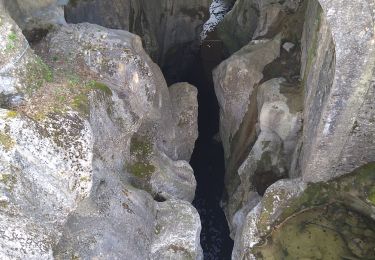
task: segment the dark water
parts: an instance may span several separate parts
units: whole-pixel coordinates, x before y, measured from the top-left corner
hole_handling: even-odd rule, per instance
[[[220,206],[220,202],[224,187],[224,155],[222,145],[213,138],[219,131],[219,108],[214,90],[211,71],[223,59],[221,43],[216,41],[203,43],[200,52],[194,65],[188,73],[183,81],[187,81],[198,88],[198,92],[199,114],[198,118],[199,128],[199,137],[196,142],[195,147],[190,163],[193,168],[197,182],[196,196],[193,204],[199,212],[202,224],[201,243],[204,253],[204,260],[222,260],[230,259],[233,246],[233,242],[229,236],[229,231],[225,216]]]

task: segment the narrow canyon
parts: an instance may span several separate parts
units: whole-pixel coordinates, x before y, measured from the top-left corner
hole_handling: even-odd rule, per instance
[[[0,0],[0,259],[71,260],[86,259],[163,260],[338,259],[375,259],[375,0],[369,0],[126,0]]]

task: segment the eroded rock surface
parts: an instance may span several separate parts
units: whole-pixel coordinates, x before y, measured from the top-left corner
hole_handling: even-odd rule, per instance
[[[127,30],[141,36],[146,50],[155,62],[160,65],[170,81],[174,83],[185,74],[194,61],[199,50],[200,36],[204,23],[208,18],[209,12],[210,0],[177,1],[159,0],[155,1],[141,0],[119,0],[108,2],[99,0],[91,1],[81,1],[72,1],[65,9],[67,20],[72,23],[83,22],[88,22],[98,24],[106,27]]]
[[[235,243],[232,259],[268,259],[292,257],[338,258],[343,255],[350,257],[369,257],[373,252],[366,250],[372,246],[371,231],[365,231],[371,224],[374,218],[374,207],[368,195],[372,194],[371,188],[364,188],[360,185],[374,185],[372,165],[366,170],[356,168],[374,161],[373,124],[374,114],[368,100],[373,99],[373,45],[374,41],[373,6],[369,2],[353,1],[349,6],[340,1],[237,1],[232,11],[227,14],[217,32],[232,55],[217,68],[221,68],[230,61],[235,65],[231,70],[236,80],[227,81],[227,91],[223,91],[222,83],[226,78],[226,74],[215,72],[215,87],[222,112],[220,130],[226,154],[226,194],[223,204]],[[241,66],[241,59],[235,51],[241,51],[249,46],[276,39],[280,37],[276,56],[256,72],[247,73],[258,60],[250,55],[245,65]],[[311,238],[304,238],[305,231],[298,231],[298,226],[303,224],[306,218],[311,218],[313,223],[332,227],[333,233],[346,233],[327,248],[325,240],[318,241],[323,231],[319,228],[305,227],[314,234]],[[344,185],[348,178],[355,183],[345,200],[338,199],[334,193],[325,195],[313,188],[328,190],[326,182]],[[343,216],[357,218],[362,230],[357,232],[341,223]],[[317,205],[309,196],[319,200],[319,208],[315,210],[292,210],[295,201],[299,201],[306,209]],[[312,253],[295,250],[293,244],[303,248],[320,247]],[[263,49],[263,63],[267,58],[266,54],[274,53],[275,49],[268,46]],[[236,87],[242,74],[247,75],[247,79],[241,90]],[[245,104],[241,110],[230,105],[232,100],[241,100],[235,97],[243,97],[243,102],[232,102],[238,105]],[[287,240],[288,236],[304,237],[301,241]],[[327,209],[327,216],[323,218],[316,217]],[[362,242],[362,246],[354,245],[351,239]],[[355,17],[353,10],[364,15]],[[282,219],[287,221],[278,227]],[[237,25],[236,30],[232,30],[233,24]],[[247,16],[255,21],[250,23]],[[363,189],[368,191],[360,196]],[[273,240],[272,244],[264,241]],[[320,183],[314,186],[311,182]]]
[[[15,45],[9,50],[2,49],[1,54],[4,58],[4,75],[13,79],[18,85],[11,85],[1,80],[2,97],[3,101],[0,121],[1,199],[2,259],[18,258],[53,259],[79,258],[142,259],[168,257],[175,259],[202,259],[199,235],[201,227],[198,214],[189,202],[193,200],[196,184],[192,169],[188,163],[182,160],[190,158],[196,135],[196,92],[193,86],[183,85],[179,87],[180,93],[174,94],[185,107],[184,114],[172,104],[167,86],[158,66],[154,64],[143,49],[140,37],[125,31],[113,30],[89,24],[58,26],[45,38],[33,46],[38,55],[33,52],[12,19],[1,8],[2,21],[0,27],[5,33],[4,38]],[[9,104],[9,97],[22,96],[22,102]],[[176,153],[175,146],[180,138],[185,142]],[[25,68],[31,61],[36,64],[29,73]],[[188,118],[189,124],[179,124],[175,121]],[[25,51],[22,56],[12,64],[12,58]],[[174,224],[169,220],[177,216],[182,220]]]

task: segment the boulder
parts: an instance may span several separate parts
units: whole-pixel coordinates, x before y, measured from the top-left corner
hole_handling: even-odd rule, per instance
[[[157,204],[157,215],[155,229],[155,237],[151,250],[151,259],[192,259],[203,260],[203,253],[200,244],[200,236],[201,226],[199,216],[195,209],[191,204],[184,202],[172,200],[171,200]],[[180,230],[178,234],[176,234],[176,230]]]
[[[91,190],[93,174],[93,168],[91,162],[93,156],[92,133],[88,123],[75,114],[71,113],[61,116],[54,116],[42,122],[36,122],[14,111],[0,109],[0,184],[1,199],[0,216],[0,242],[1,246],[0,255],[2,259],[19,259],[32,257],[36,259],[52,259],[52,247],[58,240],[62,229],[70,213],[74,211],[81,200],[89,196]]]
[[[302,52],[303,53],[301,75],[304,79],[306,86],[304,118],[304,129],[302,171],[304,180],[310,182],[328,180],[348,173],[367,162],[374,161],[374,129],[373,125],[374,111],[372,104],[374,97],[373,81],[374,77],[374,29],[373,24],[374,14],[372,4],[354,1],[347,5],[340,1],[329,1],[321,0],[322,9],[314,2],[309,3],[308,12],[313,15],[305,21]],[[338,13],[346,13],[345,17]],[[362,16],[356,16],[359,12]]]
[[[356,170],[350,174],[332,181],[309,184],[304,183],[301,178],[292,180],[280,180],[268,188],[262,201],[249,212],[242,229],[237,235],[232,258],[237,259],[247,258],[252,259],[269,256],[284,257],[288,254],[301,257],[329,257],[338,258],[343,254],[351,257],[370,258],[374,255],[373,249],[375,244],[374,229],[374,201],[371,195],[373,191],[371,187],[374,182],[374,164],[370,163]],[[265,237],[272,238],[273,243],[269,244],[265,242]]]
[[[194,149],[195,141],[198,137],[198,105],[197,97],[198,93],[197,89],[193,86],[187,83],[178,83],[169,87],[169,92],[172,104],[173,112],[173,116],[175,124],[176,133],[175,144],[173,145],[175,150],[175,155],[172,157],[175,159],[190,161],[191,155]]]
[[[276,38],[272,40],[256,41],[244,47],[229,58],[221,63],[213,72],[215,90],[218,100],[220,108],[220,134],[223,144],[226,158],[228,159],[230,155],[230,144],[239,128],[250,105],[251,96],[255,93],[254,89],[259,84],[263,77],[262,72],[265,66],[273,61],[279,56],[280,50],[280,39]]]
[[[21,106],[12,106],[12,110],[1,109],[0,131],[1,215],[1,258],[62,259],[79,258],[143,259],[150,258],[156,248],[155,254],[175,254],[177,258],[186,253],[199,259],[201,252],[199,242],[200,222],[196,211],[187,201],[192,201],[196,185],[192,169],[186,161],[179,161],[173,158],[173,145],[180,136],[191,131],[175,124],[175,116],[182,113],[173,109],[167,86],[158,66],[154,64],[144,51],[139,37],[124,31],[107,29],[96,25],[81,24],[57,27],[49,35],[33,46],[38,56],[26,45],[27,57],[37,62],[27,84],[12,88],[8,85],[2,85],[4,97],[19,95],[24,98]],[[171,242],[166,247],[160,246],[155,234],[156,225],[160,226]],[[162,216],[177,216],[187,221],[177,229],[164,221]],[[185,111],[193,122],[197,104],[192,103]],[[20,29],[10,20],[1,26],[14,26],[15,34],[27,43],[21,36]],[[11,74],[19,82],[23,82],[23,74]],[[20,52],[20,45],[15,45],[12,55]],[[159,206],[157,200],[172,200],[164,202],[166,207]],[[196,98],[188,94],[189,101],[196,102]],[[5,59],[6,63],[1,69],[11,64]],[[20,63],[20,70],[27,66]],[[135,142],[141,136],[143,142]],[[8,103],[1,103],[2,108]]]

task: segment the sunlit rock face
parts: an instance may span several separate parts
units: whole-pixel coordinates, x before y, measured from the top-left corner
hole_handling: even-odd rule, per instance
[[[168,85],[157,63],[161,66],[171,84],[179,81],[194,63],[199,47],[203,25],[208,18],[211,1],[121,0],[117,1],[11,0],[1,0],[0,8],[0,259],[203,259],[199,235],[202,227],[197,212],[190,203],[194,198],[196,183],[189,161],[197,136],[197,90],[187,82]],[[216,17],[215,10],[224,15],[213,35],[221,40],[228,56],[213,72],[215,90],[220,108],[220,136],[225,152],[225,193],[222,203],[234,242],[233,259],[325,258],[374,259],[375,184],[374,81],[374,5],[367,1],[321,0],[238,0],[222,2],[215,1],[210,13]]]
[[[183,111],[172,102],[168,88],[159,68],[144,51],[139,37],[128,32],[87,24],[61,26],[55,23],[52,32],[34,44],[32,50],[18,26],[9,16],[2,7],[0,28],[4,42],[1,48],[1,77],[7,79],[1,81],[0,143],[1,233],[0,240],[2,244],[0,254],[2,259],[54,259],[103,257],[114,259],[159,259],[159,255],[178,259],[202,259],[202,254],[199,239],[201,226],[198,214],[189,202],[193,200],[196,184],[192,169],[185,160],[190,157],[197,134],[196,93],[192,85],[184,84],[177,86],[179,93],[170,93],[186,106]],[[179,139],[184,140],[179,149],[175,149]],[[187,124],[177,122],[189,120]]]
[[[369,166],[367,175],[357,168],[374,161],[374,139],[373,126],[375,114],[370,101],[374,99],[373,87],[374,67],[374,46],[373,6],[361,1],[352,1],[349,6],[341,1],[307,1],[237,1],[218,28],[218,34],[232,55],[214,70],[214,80],[221,111],[220,133],[226,153],[226,195],[222,201],[235,243],[232,259],[283,258],[289,254],[280,249],[285,246],[290,255],[302,257],[337,257],[344,254],[355,257],[368,257],[374,252],[366,251],[374,243],[371,237],[363,238],[364,246],[357,250],[350,241],[355,237],[356,241],[363,236],[367,227],[373,225],[374,205],[369,196],[373,190],[360,185],[374,185],[373,168]],[[312,194],[311,182],[319,183],[316,187],[325,187],[325,182],[332,181],[344,186],[346,175],[351,173],[351,179],[362,183],[354,186],[349,201],[356,201],[363,206],[359,215],[352,212],[360,210],[352,203],[337,204],[327,209],[329,213],[325,219],[316,219],[327,201],[336,200],[333,194],[329,194],[316,211],[312,210],[305,213],[293,212],[298,216],[285,223],[285,227],[271,231],[291,214],[292,201],[305,199]],[[345,232],[349,235],[331,246],[337,251],[324,248],[324,242],[316,244],[307,238],[300,241],[289,241],[281,246],[288,232],[295,232],[296,227],[309,217],[328,225],[334,225],[335,232]],[[352,216],[365,228],[357,234],[351,229],[336,224],[344,219],[336,215],[335,210],[346,216]],[[294,244],[302,248],[309,248],[313,244],[321,249],[311,254],[293,251]],[[314,239],[319,239],[322,230],[314,230]],[[276,47],[264,45],[275,40],[280,41]],[[261,62],[265,64],[254,72],[252,68]],[[305,208],[314,207],[312,201],[304,203]],[[261,59],[255,57],[258,50],[262,50]],[[276,243],[266,245],[266,240],[272,240]],[[359,196],[361,189],[368,191]],[[276,54],[268,61],[270,53]],[[319,194],[317,198],[321,199],[326,196]],[[244,60],[244,55],[250,58]]]

